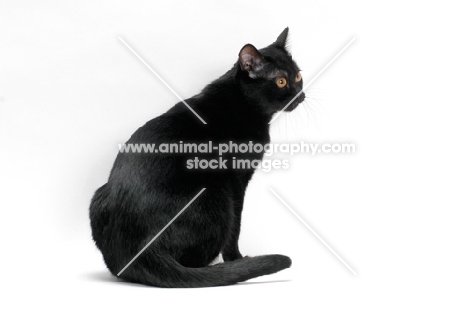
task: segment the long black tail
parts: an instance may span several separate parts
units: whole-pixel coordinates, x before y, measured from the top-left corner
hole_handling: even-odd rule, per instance
[[[198,268],[190,268],[182,266],[169,255],[157,255],[152,253],[140,257],[120,275],[120,277],[131,282],[141,283],[152,286],[176,288],[199,287],[208,287],[230,285],[263,275],[272,274],[291,266],[291,261],[289,257],[281,255],[268,255],[253,257],[246,257],[234,261],[226,262],[211,266]]]

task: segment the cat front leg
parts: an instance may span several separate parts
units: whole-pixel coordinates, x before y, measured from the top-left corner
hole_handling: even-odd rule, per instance
[[[241,214],[242,210],[242,205],[239,209],[236,205],[234,212],[233,227],[232,227],[230,236],[228,241],[222,252],[224,262],[231,261],[239,259],[243,257],[239,251],[238,242],[240,231]],[[242,200],[243,202],[243,197]]]
[[[225,261],[231,261],[243,258],[239,250],[238,242],[240,233],[241,219],[244,201],[245,192],[248,184],[253,174],[253,171],[248,171],[238,175],[237,176],[233,193],[234,202],[233,207],[233,213],[234,215],[233,224],[231,228],[231,233],[227,242],[222,252],[224,262]]]

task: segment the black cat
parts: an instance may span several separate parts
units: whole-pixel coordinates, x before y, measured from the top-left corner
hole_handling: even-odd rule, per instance
[[[254,172],[254,168],[235,169],[230,165],[232,158],[261,160],[264,154],[252,152],[243,153],[236,150],[223,155],[227,169],[188,169],[187,160],[199,157],[206,159],[219,158],[216,151],[207,154],[141,153],[135,152],[119,153],[112,169],[108,182],[96,191],[90,205],[90,216],[93,239],[103,255],[105,263],[111,272],[125,280],[160,287],[200,287],[229,285],[263,275],[274,273],[291,266],[291,259],[282,255],[269,255],[254,257],[243,257],[238,248],[242,208],[246,188]],[[285,47],[288,34],[287,27],[272,45],[260,50],[248,43],[241,49],[237,62],[228,72],[204,88],[201,93],[185,101],[208,123],[204,125],[181,101],[162,115],[148,122],[133,134],[127,144],[139,144],[198,143],[212,141],[214,145],[227,142],[246,143],[251,142],[265,144],[269,142],[269,122],[275,112],[279,111],[302,90],[302,80],[298,67]],[[132,259],[202,188],[206,189],[122,274],[118,274]],[[286,110],[291,111],[305,99],[302,92]],[[221,253],[225,263],[208,266]]]

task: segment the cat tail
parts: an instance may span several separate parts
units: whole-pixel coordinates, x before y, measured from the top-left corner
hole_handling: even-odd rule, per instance
[[[123,279],[132,282],[141,283],[152,286],[174,288],[203,287],[224,286],[233,284],[264,275],[272,274],[291,266],[291,259],[283,255],[267,255],[252,257],[246,257],[236,260],[205,267],[195,268],[184,267],[169,255],[149,254],[144,254],[139,258],[119,276]]]

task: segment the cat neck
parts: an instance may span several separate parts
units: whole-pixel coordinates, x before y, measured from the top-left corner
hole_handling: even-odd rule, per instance
[[[242,73],[237,63],[231,69],[222,76],[205,87],[201,93],[195,97],[202,99],[199,103],[210,108],[206,113],[212,112],[219,116],[220,114],[225,116],[230,119],[237,119],[242,122],[252,121],[261,124],[268,124],[273,117],[273,113],[268,113],[262,110],[259,102],[254,99],[242,86]]]

